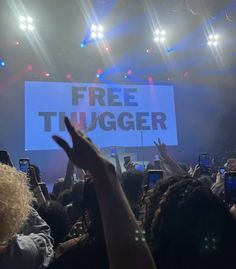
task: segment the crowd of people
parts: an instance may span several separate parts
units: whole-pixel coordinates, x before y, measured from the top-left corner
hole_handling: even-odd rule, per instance
[[[225,168],[221,174],[217,167],[202,167],[198,165],[193,169],[176,162],[169,155],[166,147],[159,139],[155,144],[160,158],[158,162],[148,165],[144,171],[139,171],[129,158],[124,166],[126,171],[122,172],[118,154],[114,155],[115,165],[109,162],[88,137],[74,128],[69,120],[65,117],[65,124],[72,140],[72,147],[64,140],[57,136],[53,136],[54,141],[64,150],[69,159],[65,176],[55,182],[52,193],[48,193],[46,185],[41,179],[39,169],[32,165],[27,173],[22,173],[14,168],[8,154],[1,160],[0,169],[0,269],[8,269],[48,268],[50,269],[71,268],[91,269],[95,268],[126,269],[133,268],[137,269],[214,268],[236,268],[236,205],[236,196],[232,190],[230,194],[233,198],[226,195],[225,183],[227,172],[232,176],[236,168],[236,159],[231,158],[226,163],[218,165]],[[149,176],[155,170],[160,177],[151,185]],[[79,180],[75,181],[74,176],[75,170]]]

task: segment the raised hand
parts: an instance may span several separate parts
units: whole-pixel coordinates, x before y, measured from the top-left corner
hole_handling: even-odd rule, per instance
[[[197,164],[194,169],[192,176],[195,180],[196,179],[200,177],[201,175],[201,169],[199,165]]]
[[[162,159],[166,159],[167,156],[168,158],[167,148],[165,144],[161,142],[160,138],[158,138],[158,144],[155,140],[154,143],[157,148],[159,153],[159,154]]]
[[[83,133],[78,130],[76,131],[67,117],[65,117],[65,125],[71,137],[73,146],[71,148],[68,143],[63,139],[59,137],[54,135],[52,138],[66,153],[71,161],[77,166],[82,169],[91,171],[92,172],[98,168],[97,166],[101,165],[103,159],[100,154],[97,148],[85,137]]]

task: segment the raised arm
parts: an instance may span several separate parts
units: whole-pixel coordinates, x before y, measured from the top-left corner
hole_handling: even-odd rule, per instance
[[[174,175],[184,175],[185,173],[181,167],[170,157],[167,151],[167,148],[165,144],[161,142],[161,141],[158,137],[158,144],[155,140],[154,143],[160,155],[161,163],[163,167],[165,167],[164,172],[167,172],[167,174]]]
[[[119,179],[120,179],[122,174],[122,170],[121,167],[118,153],[115,151],[115,154],[110,156],[115,159],[116,174]]]
[[[73,163],[69,158],[67,166],[66,173],[63,184],[61,188],[61,192],[62,192],[67,189],[71,189],[74,183],[74,177],[73,179],[74,169],[74,165]]]
[[[55,136],[53,138],[65,151],[74,164],[83,169],[91,171],[94,177],[95,185],[103,222],[104,231],[110,267],[112,269],[131,269],[129,268],[141,269],[145,268],[152,269],[156,268],[149,249],[146,243],[142,232],[137,225],[135,218],[128,204],[119,182],[116,177],[114,166],[102,157],[100,153],[94,145],[89,141],[84,136],[81,132],[76,132],[67,118],[65,118],[65,122],[67,129],[71,136],[73,144],[72,148],[69,147],[68,143],[59,137]]]

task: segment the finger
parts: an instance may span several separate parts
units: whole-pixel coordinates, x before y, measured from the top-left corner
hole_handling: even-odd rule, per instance
[[[158,142],[160,146],[162,144],[160,138],[158,138]]]
[[[73,139],[74,136],[75,138],[77,134],[75,129],[72,125],[69,119],[67,118],[69,117],[65,117],[64,121],[67,129]]]
[[[156,147],[158,147],[158,145],[156,141],[153,141]]]
[[[67,142],[61,138],[57,136],[53,135],[55,136],[52,136],[52,139],[66,152],[69,157],[70,149],[70,148]]]
[[[84,137],[85,136],[83,132],[82,131],[81,132],[79,128],[77,131],[77,132],[80,136]]]

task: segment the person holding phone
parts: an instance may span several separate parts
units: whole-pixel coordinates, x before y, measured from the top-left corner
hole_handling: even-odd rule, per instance
[[[225,200],[225,179],[223,179],[222,181],[222,177],[218,171],[217,175],[217,179],[215,183],[213,184],[211,188],[212,192],[223,200]],[[232,158],[231,158],[229,159],[228,159],[224,166],[225,170],[224,177],[225,178],[225,173],[233,171],[236,171],[236,159]]]
[[[133,162],[131,161],[131,157],[129,156],[125,156],[124,159],[124,166],[127,172],[128,171],[134,171],[135,170],[135,166]]]
[[[33,197],[28,185],[28,180],[25,174],[16,170],[16,169],[7,165],[0,164],[0,203],[1,207],[0,214],[0,269],[41,269],[48,266],[53,257],[53,241],[50,235],[50,228],[39,216],[37,212],[31,207],[32,199]]]

